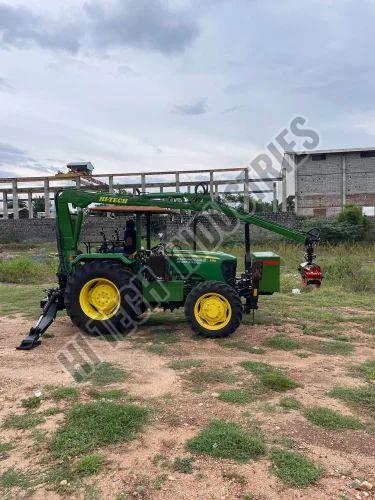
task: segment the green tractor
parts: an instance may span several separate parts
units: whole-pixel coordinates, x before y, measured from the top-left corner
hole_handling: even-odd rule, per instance
[[[193,331],[205,337],[221,338],[231,335],[241,323],[242,315],[258,309],[258,296],[272,294],[280,290],[280,257],[272,252],[250,252],[250,224],[256,225],[306,245],[306,261],[300,267],[303,285],[321,286],[322,271],[314,261],[313,245],[319,239],[316,229],[305,233],[236,209],[219,199],[211,199],[206,184],[198,184],[194,193],[169,193],[124,195],[67,189],[56,193],[56,230],[59,259],[58,287],[47,291],[47,296],[41,303],[42,313],[37,323],[17,349],[28,350],[40,344],[40,338],[54,320],[58,311],[65,309],[72,321],[80,330],[93,334],[105,334],[116,335],[137,325],[144,312],[159,307],[168,310],[184,307],[186,318]],[[151,247],[151,215],[153,207],[194,212],[216,211],[244,223],[245,233],[245,270],[240,276],[236,274],[237,258],[227,253],[196,250],[196,223],[193,221],[193,250],[186,250],[176,245],[168,245],[162,242]],[[124,206],[136,213],[135,227],[121,238],[119,234],[112,241],[108,241],[102,232],[103,239],[98,242],[82,242],[80,236],[85,209],[92,204],[99,206],[111,204],[114,208]],[[142,245],[142,218],[145,214],[146,220],[146,249]]]

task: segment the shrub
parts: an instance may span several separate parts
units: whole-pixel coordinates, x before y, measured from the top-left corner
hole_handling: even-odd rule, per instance
[[[0,260],[0,282],[15,283],[44,283],[53,280],[57,265],[55,259],[46,259],[43,261],[38,261],[29,256],[21,256],[8,259]]]

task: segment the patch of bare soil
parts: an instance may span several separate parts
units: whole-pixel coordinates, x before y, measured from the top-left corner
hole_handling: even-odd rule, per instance
[[[304,418],[303,411],[284,411],[279,404],[281,396],[293,396],[305,407],[316,405],[326,406],[347,415],[354,413],[345,404],[325,395],[335,385],[361,386],[362,381],[350,376],[350,366],[374,357],[374,350],[365,343],[353,342],[355,350],[347,356],[327,356],[312,353],[306,358],[299,357],[295,351],[285,351],[266,348],[265,354],[254,354],[227,347],[214,340],[195,340],[185,324],[175,326],[178,342],[162,344],[165,349],[162,355],[148,350],[147,345],[126,340],[119,342],[106,342],[97,337],[83,336],[72,326],[68,318],[59,318],[48,332],[52,337],[43,339],[41,346],[32,352],[16,351],[15,347],[30,327],[30,321],[20,318],[12,319],[0,318],[0,415],[1,423],[11,413],[24,413],[20,401],[39,391],[46,393],[48,385],[77,387],[81,392],[81,401],[90,400],[86,384],[76,384],[71,375],[72,368],[88,361],[108,361],[124,369],[129,375],[124,382],[113,384],[109,388],[121,388],[142,404],[154,408],[151,423],[137,439],[125,444],[109,446],[100,450],[108,460],[105,469],[95,477],[85,479],[84,484],[69,496],[79,498],[89,498],[89,488],[98,492],[98,498],[131,498],[174,499],[242,499],[247,497],[254,499],[326,499],[357,498],[358,492],[350,486],[356,477],[375,483],[374,468],[375,435],[363,430],[330,431],[313,425]],[[174,470],[173,463],[176,458],[190,456],[186,450],[186,441],[195,435],[213,418],[232,420],[249,429],[258,428],[263,435],[269,448],[283,447],[288,438],[294,451],[300,452],[324,469],[323,478],[315,485],[303,488],[290,488],[272,473],[272,465],[267,457],[245,464],[200,456],[194,457],[192,474]],[[0,458],[0,474],[11,467],[23,470],[43,470],[49,465],[46,456],[49,439],[64,419],[64,413],[71,403],[46,400],[39,411],[58,405],[63,413],[47,417],[38,428],[44,435],[44,440],[38,444],[33,429],[20,430],[2,429],[0,442],[12,442],[16,447]],[[287,376],[304,385],[286,393],[271,392],[246,405],[229,404],[218,399],[219,389],[244,387],[252,384],[256,378],[238,365],[243,360],[261,361],[282,369]],[[197,359],[204,361],[201,369],[228,369],[237,377],[235,382],[196,386],[185,379],[189,370],[174,370],[168,367],[172,360]],[[251,346],[261,346],[265,337],[279,333],[280,327],[260,325],[241,325],[232,340],[246,342]],[[65,498],[60,494],[42,485],[27,493],[33,498]],[[286,325],[289,336],[303,340],[307,339],[296,325]],[[11,498],[21,498],[27,494],[19,489],[13,489]],[[141,327],[139,335],[149,333],[152,341],[152,329]],[[371,417],[357,415],[367,422]]]

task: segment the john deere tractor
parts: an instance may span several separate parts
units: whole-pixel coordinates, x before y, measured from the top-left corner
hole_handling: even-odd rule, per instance
[[[41,303],[42,313],[38,321],[17,349],[29,350],[41,343],[40,338],[56,317],[57,311],[65,309],[75,325],[84,332],[103,334],[117,334],[135,325],[145,311],[158,307],[168,310],[184,307],[186,319],[194,332],[206,337],[221,338],[232,334],[240,324],[243,315],[257,309],[259,296],[272,294],[280,290],[280,257],[272,252],[250,252],[250,225],[254,225],[277,233],[306,246],[306,261],[300,267],[303,284],[319,286],[322,279],[321,269],[314,261],[314,243],[319,239],[316,230],[304,233],[234,208],[219,198],[212,199],[205,184],[198,184],[194,193],[169,193],[124,195],[67,189],[57,193],[55,198],[57,247],[59,256],[58,287],[47,291],[47,296]],[[236,274],[237,260],[235,256],[226,253],[197,250],[196,223],[193,222],[193,246],[191,250],[182,249],[178,244],[168,245],[163,242],[151,246],[151,207],[194,212],[218,212],[244,223],[244,247],[245,270],[241,275]],[[136,214],[134,247],[129,250],[127,237],[117,234],[113,240],[108,240],[103,232],[101,242],[84,242],[80,239],[83,218],[89,206],[101,206],[109,204],[113,207],[133,207]],[[142,215],[146,213],[146,248],[142,246]]]

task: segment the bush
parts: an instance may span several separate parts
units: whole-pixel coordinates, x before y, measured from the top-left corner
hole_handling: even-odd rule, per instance
[[[28,256],[20,256],[15,258],[0,260],[0,282],[13,283],[45,283],[54,279],[54,275],[56,272],[57,266],[54,259],[46,259],[42,262],[34,259]]]
[[[336,219],[309,219],[304,224],[304,228],[308,229],[312,227],[317,227],[320,231],[321,241],[335,243],[363,241],[374,241],[375,237],[375,226],[369,218],[363,215],[360,207],[352,205],[346,205]]]

